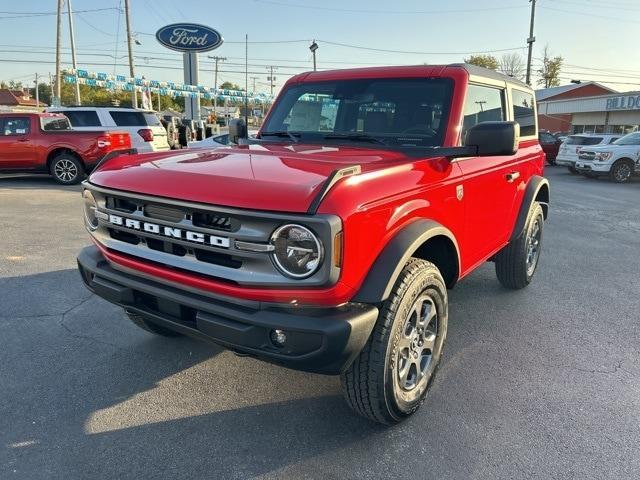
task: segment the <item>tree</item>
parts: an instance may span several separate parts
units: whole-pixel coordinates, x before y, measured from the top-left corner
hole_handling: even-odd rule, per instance
[[[466,63],[494,70],[496,70],[499,68],[499,64],[498,60],[494,56],[486,54],[480,55],[472,55],[469,57],[462,60]]]
[[[239,91],[244,90],[238,85],[228,81],[226,81],[221,84],[219,88],[225,90],[237,90]]]
[[[523,80],[525,72],[525,67],[524,62],[521,56],[517,52],[504,54],[501,58],[499,64],[499,71],[504,74],[519,80]]]
[[[558,86],[560,85],[560,76],[562,65],[564,60],[562,56],[552,56],[549,46],[545,45],[543,52],[543,61],[542,68],[538,69],[537,72],[540,77],[537,82],[539,85],[543,85],[546,88]]]

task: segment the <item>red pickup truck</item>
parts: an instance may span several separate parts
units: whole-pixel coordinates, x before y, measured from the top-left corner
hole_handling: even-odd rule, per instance
[[[360,415],[388,425],[410,416],[422,404],[442,357],[448,322],[448,290],[484,262],[494,262],[498,281],[507,288],[520,289],[532,282],[540,257],[543,229],[549,206],[549,183],[543,176],[544,155],[538,141],[536,106],[531,87],[512,78],[470,64],[356,69],[304,73],[288,80],[255,139],[248,139],[242,121],[231,125],[230,137],[248,144],[214,149],[117,157],[101,165],[84,184],[85,223],[94,243],[80,252],[77,265],[89,290],[122,307],[137,326],[165,337],[185,334],[220,344],[234,351],[300,370],[340,375],[348,404]]]
[[[130,135],[126,132],[86,131],[74,131],[65,115],[48,113],[2,113],[0,117],[0,173],[49,173],[61,184],[78,184],[90,170],[99,162],[122,153],[132,153]]]

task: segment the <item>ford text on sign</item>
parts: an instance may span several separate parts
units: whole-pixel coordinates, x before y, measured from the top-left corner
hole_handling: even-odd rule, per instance
[[[209,27],[197,24],[187,23],[180,23],[166,26],[157,31],[156,36],[157,40],[163,45],[170,49],[186,52],[196,52],[213,50],[218,47],[223,43],[223,39],[220,33]]]

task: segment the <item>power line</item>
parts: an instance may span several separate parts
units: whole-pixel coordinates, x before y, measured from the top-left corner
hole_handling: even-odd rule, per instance
[[[17,12],[16,11],[17,15],[10,16],[0,17],[0,20],[6,19],[29,18],[38,17],[55,16],[58,12]],[[109,7],[105,8],[96,9],[78,10],[73,13],[85,13],[102,12],[110,10],[115,10],[115,7]],[[15,12],[0,11],[0,14],[11,14]]]
[[[317,42],[321,42],[325,44],[350,48],[372,51],[390,53],[392,53],[422,55],[462,55],[478,53],[491,53],[511,51],[524,49],[526,47],[518,47],[487,50],[475,50],[460,52],[462,51],[454,52],[435,52],[413,51],[408,51],[384,49],[342,43],[325,40],[317,39]]]
[[[604,19],[617,21],[629,23],[640,23],[640,20],[635,20],[624,18],[608,16],[604,16],[596,13],[590,13],[578,11],[574,11],[559,9],[542,5],[538,8],[562,13],[566,13],[574,15],[579,15],[592,17],[596,17],[600,19]]]
[[[295,8],[315,10],[339,12],[346,13],[369,14],[413,15],[418,14],[443,14],[454,13],[481,12],[494,10],[515,9],[527,7],[524,5],[512,5],[489,7],[465,9],[424,10],[397,10],[357,9],[333,7],[328,7],[312,5],[304,5],[274,0],[259,0],[258,3],[261,3]]]

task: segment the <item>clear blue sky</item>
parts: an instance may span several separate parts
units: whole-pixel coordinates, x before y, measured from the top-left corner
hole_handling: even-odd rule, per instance
[[[250,42],[276,42],[301,41],[286,43],[249,43],[250,76],[256,76],[258,90],[267,91],[267,65],[275,65],[278,88],[290,75],[312,68],[309,40],[316,39],[320,47],[317,53],[319,68],[342,68],[347,66],[457,62],[472,52],[515,48],[526,59],[525,39],[528,35],[530,3],[526,0],[410,0],[393,2],[376,0],[130,0],[132,5],[132,25],[142,46],[135,45],[136,75],[156,80],[182,81],[181,55],[159,45],[153,35],[158,28],[172,22],[190,21],[209,25],[222,33],[226,44],[207,54],[229,57],[220,68],[219,78],[244,85],[244,60],[244,35],[248,33]],[[640,49],[638,45],[640,26],[640,0],[538,0],[535,34],[534,67],[539,66],[542,48],[548,43],[552,53],[564,56],[563,84],[573,79],[606,81],[608,85],[619,90],[640,90]],[[31,12],[48,13],[56,10],[56,0],[0,0],[0,27],[4,37],[0,41],[0,79],[28,81],[35,72],[45,75],[53,71],[55,36],[55,15],[28,16]],[[72,0],[74,11],[101,9],[109,10],[77,13],[75,19],[79,67],[92,71],[127,74],[124,16],[117,11],[123,0]],[[213,85],[212,63],[205,54],[201,58],[200,84]],[[372,51],[328,44],[332,42],[380,49],[419,52],[410,54]],[[65,19],[63,26],[64,63],[70,63],[68,26]],[[36,63],[19,63],[10,60],[30,61]]]

